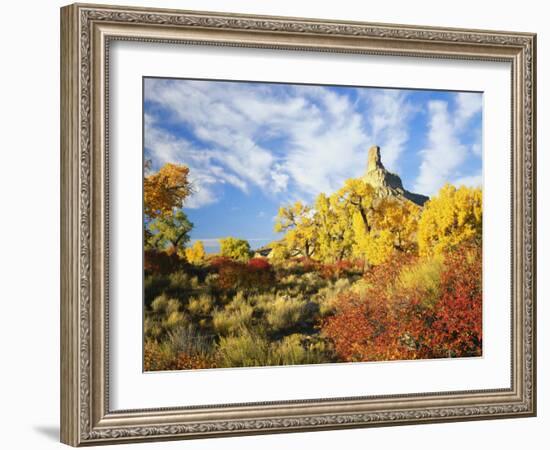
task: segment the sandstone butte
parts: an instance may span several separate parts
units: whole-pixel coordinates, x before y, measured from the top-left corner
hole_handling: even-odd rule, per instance
[[[401,200],[408,200],[422,207],[429,197],[419,194],[413,193],[404,189],[401,178],[397,175],[386,170],[381,160],[381,151],[379,146],[373,146],[369,149],[368,156],[367,171],[361,179],[366,183],[375,188],[378,197],[396,197]]]

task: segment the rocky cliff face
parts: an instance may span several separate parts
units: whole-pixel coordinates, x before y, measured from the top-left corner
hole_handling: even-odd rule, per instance
[[[387,171],[381,161],[381,152],[379,146],[374,146],[369,149],[368,158],[367,170],[362,179],[376,189],[377,193],[380,197],[386,197],[391,196],[396,197],[402,200],[408,200],[422,207],[429,197],[423,195],[410,192],[403,188],[402,182],[399,176]]]

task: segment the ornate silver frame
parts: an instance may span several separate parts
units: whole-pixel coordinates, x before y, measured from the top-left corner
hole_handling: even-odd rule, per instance
[[[527,417],[536,415],[535,263],[536,259],[535,127],[536,39],[535,34],[274,17],[75,4],[61,9],[61,380],[61,441],[74,446],[141,441],[320,430],[344,428],[513,417]],[[512,67],[512,294],[512,383],[509,389],[333,399],[277,402],[152,410],[110,411],[108,394],[108,315],[107,226],[108,146],[107,74],[110,41],[129,40],[335,52],[413,56],[417,57],[507,61]]]

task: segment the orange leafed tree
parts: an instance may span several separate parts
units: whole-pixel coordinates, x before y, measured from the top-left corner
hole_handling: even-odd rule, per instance
[[[172,214],[173,209],[181,206],[183,202],[191,193],[191,185],[189,179],[189,168],[183,165],[167,163],[157,172],[144,177],[144,214],[151,219]]]

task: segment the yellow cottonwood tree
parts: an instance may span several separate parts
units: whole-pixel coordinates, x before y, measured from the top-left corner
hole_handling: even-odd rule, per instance
[[[463,186],[459,188],[447,184],[441,188],[438,194],[425,204],[418,226],[418,239],[419,251],[421,255],[430,255],[439,254],[454,247],[466,240],[474,240],[481,244],[482,232],[482,192],[480,188],[471,188]]]
[[[246,240],[233,237],[227,237],[219,239],[220,247],[220,252],[221,256],[228,257],[242,262],[246,262],[250,259],[251,255],[251,250],[249,242]]]
[[[386,261],[395,250],[394,243],[394,238],[389,230],[374,230],[366,231],[362,219],[360,215],[356,213],[353,218],[354,241],[353,248],[353,252],[354,256],[365,260],[372,265],[377,265]]]
[[[285,247],[291,256],[303,256],[309,258],[313,256],[316,250],[317,242],[317,228],[314,219],[314,214],[311,208],[298,201],[291,206],[279,208],[278,214],[276,218],[275,229],[276,232],[287,232],[283,239]]]
[[[416,250],[416,236],[420,211],[420,207],[413,203],[408,201],[403,201],[390,197],[386,197],[379,200],[373,211],[373,219],[372,217],[373,228],[377,230],[385,230],[390,233],[393,239],[393,244],[396,249],[400,251],[409,252]]]
[[[144,214],[151,219],[171,215],[174,209],[181,207],[183,202],[192,191],[189,179],[189,168],[183,165],[166,163],[158,172],[145,176],[143,185],[144,193]]]
[[[195,264],[200,264],[204,262],[206,254],[202,241],[196,240],[192,247],[186,248],[185,251],[186,258],[190,263]]]
[[[316,198],[315,209],[315,222],[317,226],[318,239],[317,237],[318,250],[317,259],[325,263],[334,263],[350,256],[353,243],[353,233],[352,220],[353,212],[339,195],[334,194],[329,197],[322,193]]]
[[[333,263],[352,256],[365,260],[370,264],[376,265],[386,261],[394,251],[411,252],[417,250],[416,237],[418,220],[420,208],[412,202],[391,198],[377,197],[375,189],[369,184],[360,179],[348,179],[340,190],[329,196],[323,193],[317,196],[313,209],[298,202],[289,207],[280,209],[275,229],[278,232],[286,231],[285,237],[278,244],[273,254],[291,256],[307,256],[324,263]]]
[[[376,265],[386,261],[394,251],[414,251],[416,247],[416,236],[418,216],[420,208],[411,202],[404,201],[389,197],[377,198],[375,189],[369,184],[359,179],[348,179],[338,194],[352,214],[351,227],[353,231],[352,242],[352,251],[354,256],[364,259],[370,264]]]
[[[292,256],[290,251],[287,246],[285,240],[282,240],[273,242],[267,245],[272,249],[269,255],[269,258],[276,263],[280,263],[286,260]]]
[[[375,198],[375,189],[370,185],[359,179],[349,179],[345,181],[344,187],[339,190],[337,194],[345,206],[345,207],[354,212],[358,213],[366,233],[370,231],[372,226],[369,217],[373,209],[373,205]]]

